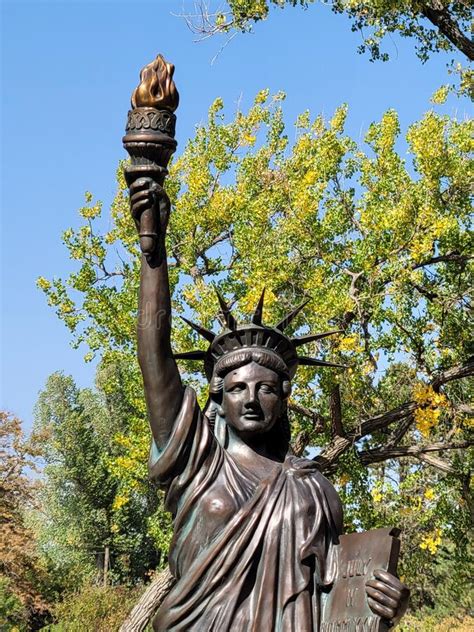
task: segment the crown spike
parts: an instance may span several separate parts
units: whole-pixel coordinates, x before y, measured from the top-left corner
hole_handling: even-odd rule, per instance
[[[262,320],[263,310],[265,291],[265,286],[263,289],[252,319],[252,323],[261,326],[262,324]]]
[[[298,357],[298,361],[300,365],[313,366],[329,367],[340,368],[349,368],[345,365],[323,361],[315,358],[305,357]]]
[[[172,354],[175,359],[192,360],[204,360],[206,356],[206,352],[201,350],[193,350],[195,351],[191,351],[179,353]]]
[[[182,316],[179,317],[185,322],[201,336],[207,340],[207,341],[212,343],[216,335],[211,331],[198,324],[195,323]]]
[[[293,320],[299,313],[308,303],[311,299],[309,298],[291,312],[282,320],[274,327],[282,332]]]
[[[216,288],[215,289],[218,298],[222,314],[224,317],[227,327],[232,331],[236,330],[237,326],[237,322],[231,312],[229,307],[224,299]]]
[[[296,337],[291,340],[295,347],[298,347],[313,341],[316,341],[326,337],[344,332],[344,330],[336,330],[322,333],[305,335],[306,336]]]

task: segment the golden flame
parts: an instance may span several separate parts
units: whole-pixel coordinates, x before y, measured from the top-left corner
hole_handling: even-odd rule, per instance
[[[174,65],[167,62],[160,53],[154,60],[143,68],[140,74],[140,83],[133,93],[131,100],[132,108],[143,107],[152,107],[158,109],[167,109],[173,112],[178,107],[179,101],[179,95],[173,80]]]

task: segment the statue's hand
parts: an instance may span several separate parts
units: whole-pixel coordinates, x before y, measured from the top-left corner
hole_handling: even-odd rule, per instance
[[[154,217],[156,224],[159,228],[160,236],[165,237],[170,211],[170,201],[164,189],[160,185],[150,178],[139,178],[130,185],[130,203],[131,213],[136,225],[138,231],[140,232],[140,218],[145,211],[151,211]]]
[[[410,591],[406,585],[404,584],[392,574],[383,570],[374,570],[374,579],[367,581],[366,586],[367,599],[369,607],[375,614],[388,620],[392,626],[396,625],[406,612],[408,605]]]

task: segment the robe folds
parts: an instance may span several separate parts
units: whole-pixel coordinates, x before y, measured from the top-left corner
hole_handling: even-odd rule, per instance
[[[320,591],[332,583],[336,571],[333,550],[342,528],[342,513],[340,501],[333,487],[318,470],[314,462],[289,455],[266,479],[260,480],[250,471],[237,464],[215,438],[208,420],[199,409],[194,391],[187,387],[169,442],[161,452],[153,442],[149,462],[150,476],[166,490],[166,507],[174,516],[174,535],[170,550],[170,569],[177,581],[162,603],[153,623],[155,632],[318,632],[320,616]]]

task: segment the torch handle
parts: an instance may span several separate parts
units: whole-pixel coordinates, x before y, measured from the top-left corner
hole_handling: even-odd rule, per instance
[[[139,240],[141,251],[147,256],[151,255],[155,250],[158,240],[158,232],[155,226],[155,220],[152,210],[147,210],[142,213],[140,217]]]
[[[145,256],[151,256],[157,248],[160,228],[158,224],[158,219],[152,209],[147,209],[140,214],[139,227],[139,233],[140,249]],[[126,182],[129,187],[139,178],[149,178],[161,186],[163,186],[164,180],[167,174],[167,170],[157,165],[135,165],[131,164],[126,166],[124,170]]]

